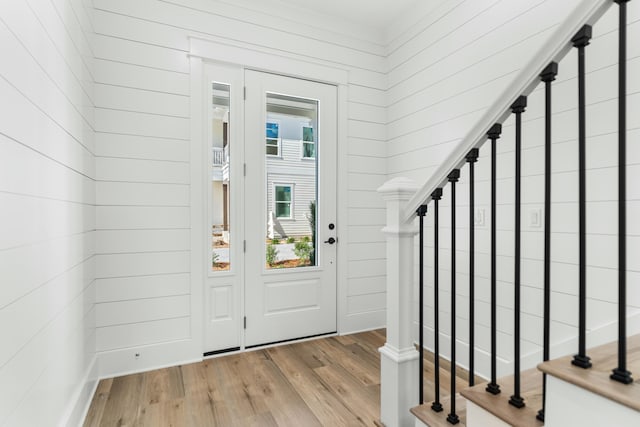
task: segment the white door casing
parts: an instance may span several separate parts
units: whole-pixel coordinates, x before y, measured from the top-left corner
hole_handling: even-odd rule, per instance
[[[243,72],[241,67],[205,63],[203,69],[203,87],[205,111],[203,132],[205,139],[202,154],[203,170],[206,174],[205,232],[207,236],[202,249],[206,255],[203,300],[205,326],[203,348],[205,354],[241,349],[251,346],[333,332],[337,331],[336,300],[336,263],[337,245],[322,243],[332,237],[337,238],[336,195],[337,130],[337,86],[252,71]],[[317,266],[268,272],[265,266],[266,195],[265,168],[265,99],[267,90],[302,98],[318,100],[319,130],[318,153],[318,207]],[[230,271],[211,271],[211,244],[212,192],[210,182],[212,174],[211,149],[211,114],[212,83],[228,84],[230,88],[230,109],[229,114],[231,194],[230,211],[231,220]],[[246,118],[243,104],[243,89],[246,85],[246,112],[252,116]],[[336,224],[336,229],[328,230],[328,223]],[[251,140],[258,146],[249,150]],[[245,128],[250,133],[244,138]],[[243,252],[245,239],[247,251]]]

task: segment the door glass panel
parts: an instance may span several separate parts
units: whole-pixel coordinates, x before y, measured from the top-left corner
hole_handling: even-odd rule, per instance
[[[211,268],[215,271],[222,271],[229,270],[231,265],[230,250],[231,217],[230,212],[230,147],[231,139],[229,122],[230,112],[230,86],[224,83],[212,82],[211,123],[211,149],[212,153],[211,182],[211,207],[210,211],[211,229]]]
[[[317,164],[318,142],[318,101],[278,94],[267,93],[265,135],[266,207],[267,222],[266,239],[266,269],[273,269],[307,267],[317,265],[316,254],[316,221],[318,169]]]

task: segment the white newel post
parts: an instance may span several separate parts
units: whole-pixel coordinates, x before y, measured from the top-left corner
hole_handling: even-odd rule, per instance
[[[393,178],[378,189],[386,202],[387,218],[386,227],[382,230],[386,234],[387,252],[387,269],[386,344],[379,349],[381,356],[381,421],[387,427],[398,427],[413,426],[415,420],[408,410],[418,404],[418,364],[419,354],[414,346],[412,336],[412,294],[414,270],[413,250],[414,246],[414,237],[418,231],[414,221],[404,222],[402,216],[407,203],[417,190],[417,186],[412,180],[405,178]]]

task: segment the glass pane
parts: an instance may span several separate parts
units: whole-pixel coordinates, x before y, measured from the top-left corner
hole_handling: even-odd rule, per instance
[[[276,203],[276,217],[279,218],[289,218],[291,215],[290,208],[291,204],[289,203],[283,203],[280,202]]]
[[[318,173],[316,154],[316,146],[319,142],[317,133],[318,125],[318,101],[279,94],[268,93],[266,109],[266,136],[265,161],[266,179],[265,191],[267,196],[266,211],[267,218],[266,243],[266,265],[267,269],[304,267],[317,265],[315,249],[316,245],[316,213]],[[276,146],[272,145],[269,141],[276,141]]]
[[[272,155],[277,156],[279,153],[278,141],[277,139],[273,139],[267,138],[266,141],[266,152],[268,155]]]
[[[303,157],[306,158],[314,158],[315,156],[315,144],[311,143],[303,142]]]
[[[211,143],[212,157],[211,184],[211,210],[210,215],[212,239],[211,266],[212,270],[217,271],[229,270],[231,265],[230,252],[230,234],[231,230],[230,221],[230,141],[229,123],[230,103],[230,86],[224,83],[212,82],[211,121]]]
[[[276,201],[280,202],[285,201],[291,201],[291,187],[289,186],[276,186]]]
[[[278,123],[271,122],[267,122],[266,127],[266,137],[269,138],[279,138],[279,134],[278,130],[279,128]]]

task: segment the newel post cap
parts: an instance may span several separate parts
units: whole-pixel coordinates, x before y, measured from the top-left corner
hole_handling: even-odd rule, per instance
[[[418,189],[418,185],[411,179],[404,177],[396,177],[386,182],[380,187],[377,190],[385,200],[408,200],[415,194]]]

